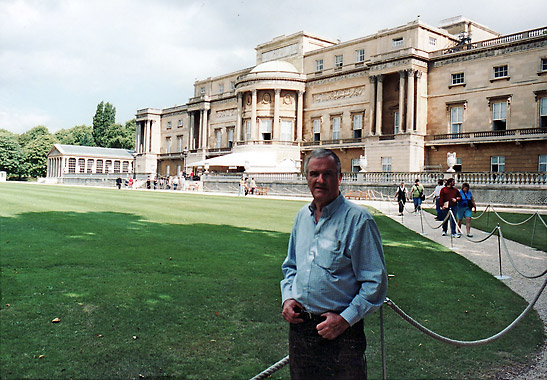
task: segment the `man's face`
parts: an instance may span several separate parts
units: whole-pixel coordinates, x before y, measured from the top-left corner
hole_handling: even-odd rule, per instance
[[[323,206],[327,205],[339,195],[339,188],[342,177],[341,172],[338,176],[336,163],[332,157],[325,157],[321,158],[312,158],[308,163],[308,169],[307,178],[308,186],[316,204]]]

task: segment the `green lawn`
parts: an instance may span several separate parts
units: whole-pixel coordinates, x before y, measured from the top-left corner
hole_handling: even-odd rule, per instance
[[[2,379],[37,378],[108,378],[247,379],[287,355],[287,324],[280,318],[280,266],[284,258],[294,216],[304,202],[152,192],[37,185],[3,182],[0,186],[0,255],[1,259],[0,370]],[[383,238],[388,269],[392,276],[388,296],[419,321],[439,333],[459,339],[481,339],[504,329],[525,307],[527,303],[500,282],[455,253],[432,242],[376,212],[375,216]],[[388,379],[489,378],[498,367],[526,361],[543,341],[542,323],[534,312],[506,337],[490,345],[472,348],[454,348],[424,336],[386,307],[385,313]],[[380,334],[378,313],[365,320],[368,346],[369,379],[381,379]],[[272,379],[289,379],[287,368],[273,374]]]

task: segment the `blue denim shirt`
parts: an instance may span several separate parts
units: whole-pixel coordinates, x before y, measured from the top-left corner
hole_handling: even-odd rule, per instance
[[[381,306],[385,298],[387,290],[387,277],[380,233],[372,216],[365,208],[348,201],[341,194],[323,209],[320,220],[316,223],[314,203],[303,207],[297,214],[290,238],[287,257],[282,266],[284,278],[281,282],[282,303],[289,299],[295,299],[308,311],[315,314],[321,314],[328,311],[339,313],[351,326]]]

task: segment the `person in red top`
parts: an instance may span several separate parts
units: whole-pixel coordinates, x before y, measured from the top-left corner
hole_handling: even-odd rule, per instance
[[[456,229],[456,224],[454,219],[457,213],[457,205],[459,200],[461,200],[461,196],[459,190],[454,187],[455,181],[452,177],[447,180],[446,186],[440,191],[440,195],[439,200],[442,206],[443,211],[443,215],[446,216],[451,209],[454,216],[449,216],[451,229],[452,237],[458,237]],[[443,231],[442,235],[445,236],[447,235],[448,221],[445,221],[442,227]]]

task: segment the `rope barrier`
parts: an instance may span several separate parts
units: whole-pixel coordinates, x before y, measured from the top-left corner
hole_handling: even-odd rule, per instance
[[[505,240],[503,236],[502,230],[498,227],[501,240],[502,244],[511,264],[517,273],[526,278],[531,279],[539,278],[547,274],[547,269],[545,270],[540,274],[536,275],[526,275],[519,271],[514,262],[510,254]]]
[[[262,372],[251,379],[252,380],[261,380],[266,378],[283,367],[289,363],[289,357],[288,355],[282,359]]]
[[[462,347],[478,346],[490,343],[508,334],[528,313],[534,306],[547,285],[547,277],[543,284],[535,296],[532,302],[522,311],[520,315],[505,328],[499,332],[487,338],[470,341],[466,341],[449,338],[439,334],[419,323],[405,312],[390,299],[386,297],[384,304],[388,305],[391,309],[403,319],[422,332],[430,337],[447,344]],[[285,366],[289,363],[289,356],[287,356],[249,380],[263,380]],[[386,370],[385,367],[385,345],[383,323],[383,312],[380,308],[381,328],[382,356],[383,378],[385,379]]]
[[[400,316],[414,327],[431,337],[447,344],[463,347],[466,346],[478,346],[490,343],[504,336],[518,324],[534,306],[547,285],[547,277],[540,289],[535,296],[533,300],[515,320],[505,328],[499,332],[487,338],[470,341],[465,341],[448,338],[437,333],[422,325],[407,314],[390,299],[386,298],[385,303],[391,308]]]

